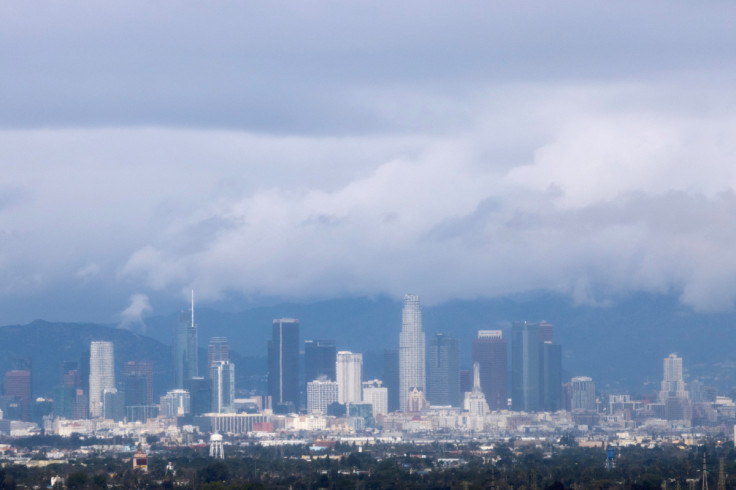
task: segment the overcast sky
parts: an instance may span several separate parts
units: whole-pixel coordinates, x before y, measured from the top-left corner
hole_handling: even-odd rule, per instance
[[[419,294],[428,305],[456,298],[488,297],[548,289],[568,295],[579,304],[607,304],[633,291],[677,294],[682,303],[701,311],[731,310],[736,298],[736,9],[734,2],[437,2],[433,1],[297,2],[74,2],[9,0],[0,6],[0,324],[45,319],[134,322],[140,315],[168,313],[184,305],[193,286],[202,305],[249,305],[276,299],[303,301],[346,296]]]

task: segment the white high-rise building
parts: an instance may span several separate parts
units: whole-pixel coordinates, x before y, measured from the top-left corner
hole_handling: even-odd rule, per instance
[[[682,367],[682,358],[673,353],[664,359],[664,375],[659,396],[660,402],[665,403],[669,398],[688,399],[688,394],[686,390],[686,385],[683,378]]]
[[[416,389],[426,393],[425,335],[422,329],[421,307],[419,297],[415,295],[406,295],[402,312],[402,329],[400,333],[399,346],[399,398],[401,411],[406,411],[408,397],[412,389]]]
[[[336,376],[339,390],[338,401],[343,404],[348,403],[360,403],[362,398],[362,354],[348,351],[338,351],[336,357]]]
[[[309,413],[318,413],[323,415],[327,415],[327,407],[331,404],[338,401],[338,394],[339,390],[337,382],[329,380],[325,377],[321,378],[307,383],[307,407]]]
[[[218,361],[213,364],[210,372],[212,384],[212,411],[216,413],[230,413],[234,412],[235,387],[235,365],[229,361]]]
[[[595,385],[591,377],[579,376],[577,377],[573,377],[571,381],[572,387],[572,393],[571,406],[572,410],[596,410],[596,404]]]
[[[89,410],[91,418],[103,417],[104,397],[105,390],[115,390],[114,360],[114,354],[113,343],[108,341],[92,341],[90,348],[89,401]]]
[[[363,401],[372,405],[373,416],[388,414],[388,389],[382,386],[382,380],[373,380],[371,381],[363,382]]]

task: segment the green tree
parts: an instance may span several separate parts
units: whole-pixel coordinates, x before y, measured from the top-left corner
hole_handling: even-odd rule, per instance
[[[68,476],[66,480],[66,484],[67,488],[72,489],[81,489],[87,484],[88,480],[88,476],[85,472],[77,471],[72,473]]]
[[[198,479],[206,483],[221,481],[227,481],[229,477],[229,471],[227,465],[222,462],[214,462],[201,469],[198,473]]]

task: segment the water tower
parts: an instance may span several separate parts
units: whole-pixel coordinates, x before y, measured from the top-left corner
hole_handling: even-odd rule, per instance
[[[213,433],[210,438],[210,449],[209,456],[218,459],[224,459],[224,455],[223,440],[222,436],[218,433]]]

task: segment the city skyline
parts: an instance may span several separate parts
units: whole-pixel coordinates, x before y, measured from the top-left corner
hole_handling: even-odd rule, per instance
[[[313,348],[315,366],[322,365],[336,347],[334,340],[301,340],[297,318],[280,318],[272,320],[272,338],[269,342],[268,384],[245,390],[247,396],[242,399],[243,387],[236,388],[235,366],[228,360],[212,361],[215,353],[223,354],[224,338],[210,338],[208,364],[212,363],[210,379],[194,376],[187,379],[185,390],[172,385],[158,403],[151,403],[149,394],[153,377],[159,376],[151,361],[123,359],[125,380],[116,384],[113,341],[91,341],[89,354],[83,354],[79,361],[65,361],[60,365],[64,383],[53,392],[59,399],[41,397],[29,403],[32,359],[19,359],[17,365],[30,370],[6,371],[1,414],[10,416],[12,420],[29,421],[28,413],[32,411],[32,428],[42,416],[43,424],[64,422],[70,416],[124,424],[169,418],[236,428],[247,433],[255,430],[254,425],[276,417],[306,417],[306,430],[321,430],[343,418],[351,431],[393,429],[407,417],[445,429],[481,431],[516,414],[550,417],[537,420],[559,419],[559,423],[575,423],[580,428],[606,425],[662,423],[698,427],[729,416],[734,401],[696,378],[686,391],[682,358],[673,352],[663,359],[661,390],[655,398],[596,390],[595,380],[588,376],[562,377],[562,346],[555,343],[554,325],[546,321],[512,323],[510,347],[505,344],[503,331],[479,330],[472,343],[474,360],[472,388],[466,387],[462,403],[448,389],[460,387],[459,341],[439,331],[427,341],[423,336],[420,300],[417,295],[406,295],[400,318],[395,318],[395,334],[407,352],[385,357],[388,364],[397,363],[398,377],[406,382],[418,376],[413,362],[426,349],[427,384],[413,383],[400,410],[389,409],[389,393],[402,383],[384,385],[381,379],[366,380],[362,372],[363,353],[340,350],[335,355],[336,382],[322,374],[289,400],[288,393],[297,385],[302,355]],[[511,353],[511,399],[501,406],[491,407],[482,386],[481,362],[486,362],[485,369],[497,369],[501,345]],[[89,414],[80,414],[73,406],[89,398]],[[79,388],[85,364],[89,373],[89,388]],[[419,338],[426,342],[422,347],[417,344]]]
[[[608,2],[441,2],[436,0],[313,2],[36,2],[3,0],[0,11],[0,207],[0,488],[408,487],[413,488],[736,488],[736,225],[736,28],[736,3],[659,0]]]

